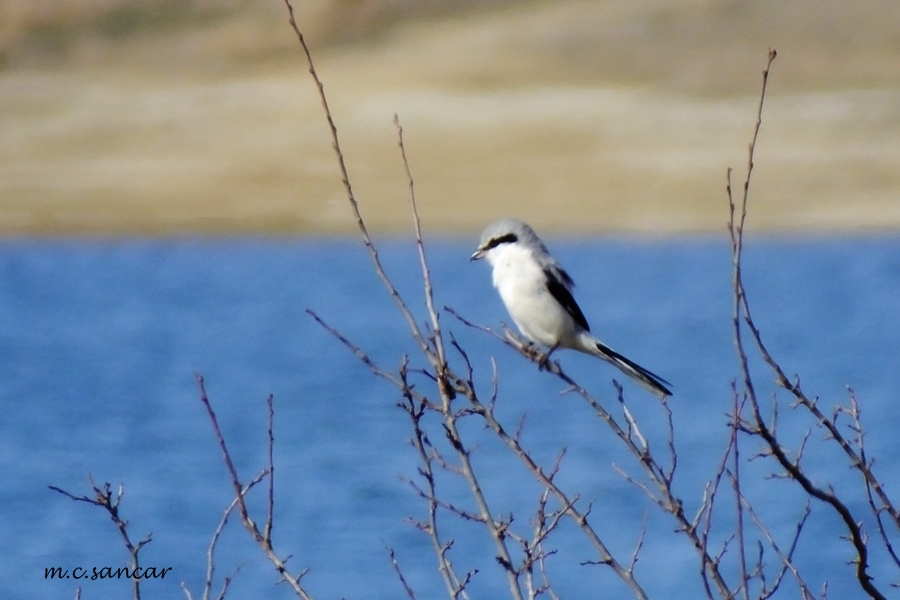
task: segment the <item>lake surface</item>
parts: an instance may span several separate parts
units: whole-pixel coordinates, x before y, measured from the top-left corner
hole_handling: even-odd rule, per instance
[[[121,509],[135,540],[154,532],[142,555],[145,566],[172,567],[165,579],[144,582],[144,598],[182,598],[181,582],[200,597],[210,537],[232,496],[230,482],[198,394],[194,373],[201,373],[243,480],[252,479],[266,464],[266,396],[275,394],[276,548],[295,570],[310,567],[304,583],[316,598],[405,598],[384,549],[391,546],[419,598],[446,597],[428,538],[407,521],[424,518],[427,508],[404,479],[417,477],[407,416],[394,405],[401,398],[304,312],[311,309],[391,370],[406,352],[422,367],[405,324],[380,284],[359,242],[333,239],[294,241],[238,239],[220,241],[8,241],[0,244],[0,463],[2,468],[0,598],[74,598],[76,581],[44,580],[44,568],[124,566],[126,553],[107,514],[48,490],[48,484],[90,495],[86,476],[126,487]],[[730,253],[725,239],[653,241],[614,239],[549,240],[549,246],[577,281],[576,297],[597,335],[612,347],[671,381],[679,465],[676,487],[691,515],[722,454],[737,365],[731,334]],[[897,392],[900,381],[900,238],[790,240],[748,239],[745,278],[754,313],[773,354],[830,411],[854,387],[869,434],[865,441],[890,494],[900,495]],[[638,466],[585,404],[572,395],[560,395],[563,385],[497,341],[443,314],[442,323],[469,353],[481,394],[490,395],[490,357],[496,357],[499,375],[498,416],[510,430],[527,414],[522,440],[545,465],[566,447],[559,481],[593,505],[592,523],[626,564],[645,522],[648,531],[636,574],[652,598],[701,598],[697,559],[685,538],[673,533],[674,523],[613,469],[613,463],[639,475]],[[435,240],[428,247],[438,306],[449,305],[474,321],[495,327],[508,318],[491,284],[488,266],[467,261],[475,240]],[[515,458],[473,420],[463,428],[496,515],[516,514],[515,527],[528,534],[540,489]],[[862,598],[851,580],[850,552],[837,519],[816,503],[797,555],[814,590],[827,578],[831,598]],[[597,557],[569,522],[547,544],[560,552],[547,560],[551,581],[564,598],[631,597],[605,567],[579,565]],[[219,544],[217,580],[239,567],[229,598],[292,598],[237,520],[232,518]],[[456,542],[450,556],[461,573],[478,568],[470,590],[475,598],[505,597],[506,584],[482,527],[443,514],[443,536]],[[804,503],[792,481],[763,479],[774,465],[760,459],[746,464],[747,492],[783,546],[787,546]],[[421,321],[426,319],[413,244],[389,240],[380,246],[384,263]],[[617,416],[611,379],[620,373],[591,357],[561,351],[555,358]],[[838,455],[819,449],[821,432],[812,431],[806,461],[815,478],[839,485],[857,480]],[[628,405],[660,451],[665,437],[657,401],[638,386],[625,382]],[[128,581],[82,581],[83,598],[131,597]],[[783,404],[784,433],[797,448],[809,424]],[[454,477],[441,476],[447,500],[472,510],[472,500]],[[900,574],[879,554],[872,559],[882,590]],[[772,399],[772,376],[757,365],[760,398]],[[264,489],[251,493],[251,509],[263,511]],[[852,497],[850,506],[864,515],[865,497]],[[759,446],[746,439],[741,452],[749,458]],[[728,508],[722,505],[722,542],[727,534]],[[443,438],[438,423],[428,422],[433,438]],[[783,597],[798,597],[786,582]],[[424,378],[418,389],[434,393]]]

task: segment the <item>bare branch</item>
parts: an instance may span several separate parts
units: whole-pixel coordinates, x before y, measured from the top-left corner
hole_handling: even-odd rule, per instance
[[[389,547],[386,547],[393,568],[398,577],[403,588],[406,593],[409,600],[416,600],[416,596],[404,577],[403,573],[397,560],[393,549]]]
[[[399,381],[405,401],[401,406],[406,412],[413,428],[413,437],[412,442],[418,453],[421,463],[419,471],[426,483],[426,490],[416,489],[429,501],[428,522],[420,528],[427,533],[432,543],[438,561],[439,569],[451,598],[468,598],[465,588],[469,580],[468,576],[462,579],[456,573],[448,556],[452,541],[447,543],[443,542],[438,529],[438,513],[439,503],[433,466],[434,455],[428,450],[430,444],[421,424],[427,404],[417,400],[406,380],[406,362],[401,365]]]
[[[764,589],[760,599],[770,598],[776,593],[786,572],[790,572],[801,590],[803,600],[814,600],[815,596],[811,591],[793,561],[793,556],[804,526],[811,512],[808,502],[804,509],[804,513],[797,523],[790,546],[787,552],[783,551],[770,532],[764,525],[751,505],[746,498],[741,497],[740,499],[757,528],[763,535],[784,566],[770,589]]]
[[[119,511],[120,502],[124,494],[124,485],[119,485],[114,498],[110,483],[104,483],[102,488],[98,487],[90,474],[88,480],[94,492],[94,497],[82,496],[77,496],[67,491],[53,485],[47,486],[52,490],[64,495],[75,501],[83,502],[103,508],[107,512],[117,529],[131,558],[132,588],[134,600],[141,600],[140,578],[137,573],[140,566],[139,555],[141,549],[152,540],[152,532],[134,544],[127,531],[128,521],[121,518]],[[77,592],[77,596],[80,596],[80,587]]]
[[[336,125],[329,107],[323,84],[317,73],[311,54],[305,39],[294,17],[294,10],[290,0],[284,0],[288,11],[289,22],[296,35],[305,55],[310,73],[316,85],[332,138],[332,146],[338,162],[341,177],[347,196],[351,208],[364,243],[377,274],[393,299],[408,325],[413,337],[425,355],[431,357],[433,353],[421,332],[412,313],[387,275],[381,263],[379,255],[371,239],[360,212],[358,203],[354,194],[341,148]]]
[[[270,394],[267,399],[268,417],[267,426],[268,442],[267,447],[268,469],[268,493],[267,518],[264,533],[264,537],[271,547],[274,506],[274,462],[273,458],[274,438],[273,432],[274,410],[273,402],[275,398]]]
[[[672,470],[662,466],[648,450],[648,444],[642,437],[633,433],[635,428],[633,419],[629,421],[630,413],[625,409],[626,426],[622,426],[587,390],[568,375],[557,361],[548,361],[543,365],[542,356],[535,352],[531,344],[508,329],[501,335],[490,328],[473,323],[449,307],[445,307],[446,311],[468,326],[488,333],[567,384],[567,391],[578,395],[593,409],[595,413],[612,431],[639,463],[659,491],[659,495],[652,493],[646,485],[638,484],[662,509],[674,516],[679,525],[678,530],[688,536],[695,549],[701,553],[704,568],[708,570],[720,594],[724,597],[729,597],[731,593],[718,567],[718,562],[710,557],[697,532],[684,512],[682,500],[674,494],[672,487]],[[541,479],[542,474],[527,454],[507,441],[506,436],[517,445],[516,440],[505,433],[500,436],[501,427],[492,423],[489,415],[482,415],[489,425],[539,479],[541,483],[550,487],[556,495],[557,490]],[[614,570],[628,585],[637,584],[628,574],[626,569],[614,561],[594,531],[582,527],[594,546],[601,552],[603,564],[615,565]],[[564,505],[565,493],[558,497]],[[618,402],[625,407],[624,399],[620,397]],[[629,480],[637,484],[635,479],[626,475]],[[575,518],[581,527],[581,519]]]
[[[745,322],[763,359],[777,375],[779,383],[788,390],[810,411],[838,442],[851,459],[852,463],[865,474],[871,472],[867,469],[860,469],[863,464],[849,446],[836,428],[801,391],[799,385],[789,381],[780,367],[769,354],[753,321],[742,278],[741,265],[744,224],[747,212],[748,193],[754,164],[754,152],[761,122],[769,69],[777,54],[774,50],[770,50],[768,63],[764,73],[756,124],[748,153],[748,166],[740,208],[740,218],[735,222],[736,207],[732,198],[731,185],[731,169],[727,173],[727,192],[730,211],[729,228],[732,245],[733,279],[733,332],[744,385],[752,416],[752,423],[744,430],[763,439],[769,451],[787,472],[803,489],[805,493],[829,505],[838,515],[844,523],[857,556],[856,562],[857,580],[865,592],[875,599],[885,598],[876,587],[868,570],[869,551],[860,525],[847,506],[831,489],[827,491],[814,485],[797,462],[791,460],[771,428],[766,424],[761,412],[742,339],[741,321]]]
[[[419,256],[425,295],[426,306],[430,318],[433,331],[434,348],[437,355],[437,362],[431,361],[437,372],[440,384],[444,387],[449,388],[444,376],[447,367],[445,352],[442,340],[439,313],[435,310],[433,298],[433,287],[427,262],[416,201],[414,182],[409,165],[405,149],[403,134],[403,129],[400,123],[398,115],[394,114],[394,123],[397,132],[399,148],[408,184],[410,206],[413,219],[417,250]]]
[[[203,378],[199,373],[196,377],[200,392],[200,399],[207,411],[216,438],[222,452],[224,461],[232,478],[232,482],[235,492],[235,499],[242,522],[247,530],[276,569],[283,581],[287,582],[294,591],[297,596],[305,600],[313,599],[299,583],[308,570],[301,571],[298,575],[290,574],[285,565],[285,561],[276,554],[272,546],[271,539],[261,532],[256,524],[250,517],[244,497],[246,492],[245,487],[241,484],[222,433],[216,416],[208,399]],[[269,402],[269,440],[272,441],[271,425],[273,416],[271,401]],[[268,468],[258,477],[271,476],[271,472]],[[270,503],[268,512],[271,517],[272,507]]]

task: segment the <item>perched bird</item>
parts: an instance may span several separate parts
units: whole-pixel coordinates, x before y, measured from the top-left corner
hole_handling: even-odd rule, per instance
[[[511,317],[521,332],[534,343],[549,347],[548,355],[558,348],[570,348],[595,356],[611,363],[648,389],[664,398],[671,395],[667,381],[611,349],[591,334],[586,318],[572,295],[573,280],[551,255],[531,227],[519,220],[506,218],[492,224],[484,230],[478,247],[471,257],[472,262],[485,257],[493,268],[493,281]]]

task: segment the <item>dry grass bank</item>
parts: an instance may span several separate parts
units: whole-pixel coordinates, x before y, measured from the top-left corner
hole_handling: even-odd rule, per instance
[[[900,5],[892,1],[866,3],[781,1],[570,1],[553,3],[498,2],[491,10],[463,6],[454,14],[433,10],[392,13],[378,2],[312,4],[303,15],[314,38],[320,71],[332,101],[355,186],[371,225],[384,230],[407,229],[405,187],[391,120],[395,111],[401,116],[425,225],[433,230],[475,231],[500,214],[515,214],[550,229],[588,231],[682,232],[720,230],[724,222],[724,171],[730,165],[742,170],[754,115],[759,76],[769,44],[779,48],[757,161],[754,226],[788,231],[897,229],[900,223]],[[122,234],[345,231],[351,227],[318,101],[278,2],[265,3],[196,1],[178,19],[143,21],[117,36],[97,28],[107,12],[56,23],[60,45],[35,42],[33,23],[4,38],[7,68],[0,73],[0,232],[8,234],[83,233]]]

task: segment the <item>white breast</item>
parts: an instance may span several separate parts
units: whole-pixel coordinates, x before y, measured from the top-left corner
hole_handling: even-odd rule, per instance
[[[541,266],[534,257],[531,250],[519,244],[500,245],[488,252],[487,257],[493,268],[493,281],[510,315],[522,333],[532,341],[547,346],[560,345],[564,347],[574,347],[576,326],[573,319],[548,291],[546,284],[546,277]]]

